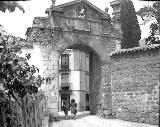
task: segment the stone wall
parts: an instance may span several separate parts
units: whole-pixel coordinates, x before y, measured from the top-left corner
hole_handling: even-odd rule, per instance
[[[159,124],[159,96],[160,74],[160,58],[159,49],[151,49],[145,51],[131,52],[127,53],[127,52],[113,56],[111,57],[112,65],[111,83],[112,97],[112,108],[113,113],[115,113],[117,118],[130,121],[146,123],[151,124]]]
[[[58,96],[58,81],[59,83],[58,74],[58,65],[59,55],[55,52],[54,51],[52,45],[44,45],[39,43],[35,43],[32,48],[28,48],[24,47],[22,50],[22,54],[19,55],[23,56],[27,53],[30,53],[31,55],[31,57],[28,62],[30,65],[34,65],[39,68],[39,74],[45,79],[43,83],[39,89],[43,90],[44,94],[45,93],[47,100],[47,101],[46,105],[48,110],[50,110],[50,112],[57,112],[58,110],[58,105],[57,101],[59,97]]]

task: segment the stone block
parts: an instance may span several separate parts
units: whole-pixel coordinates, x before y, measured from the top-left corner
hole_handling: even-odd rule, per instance
[[[132,94],[134,93],[131,92],[127,93],[127,95],[134,95]]]
[[[156,124],[156,119],[152,118],[147,118],[146,121],[147,124]]]
[[[155,109],[159,109],[159,106],[155,105],[153,105],[152,108]]]
[[[133,117],[132,118],[131,116],[130,121],[135,122],[139,121],[138,120],[137,118]]]
[[[153,105],[155,104],[155,101],[150,101],[150,104]]]
[[[125,112],[121,112],[119,117],[121,118],[119,119],[128,120],[130,119],[130,113],[127,112],[123,113]]]
[[[136,118],[140,118],[142,116],[142,112],[136,112],[135,115]]]
[[[145,121],[147,120],[143,117],[142,117],[138,119],[138,122],[143,123],[147,122]]]
[[[51,122],[54,121],[52,120],[57,121],[59,116],[58,112],[50,112],[49,115],[49,121]]]
[[[111,113],[111,110],[107,109],[109,110],[104,110],[103,113],[106,117],[107,116],[111,115],[112,111]]]
[[[156,118],[156,114],[154,113],[150,113],[149,116],[149,118]]]
[[[138,110],[134,107],[129,107],[129,112],[134,113],[138,112],[136,111]]]
[[[159,101],[156,101],[156,104],[159,105]]]

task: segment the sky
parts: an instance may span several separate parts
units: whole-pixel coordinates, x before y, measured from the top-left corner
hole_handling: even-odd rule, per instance
[[[7,32],[20,37],[25,38],[25,33],[27,29],[27,28],[32,26],[33,18],[36,17],[43,17],[47,16],[47,14],[45,14],[46,7],[47,8],[51,6],[51,0],[31,0],[29,1],[23,1],[25,2],[20,1],[21,5],[24,7],[25,11],[25,13],[24,13],[17,8],[16,8],[15,12],[10,13],[8,10],[4,13],[0,11],[0,24],[4,26],[4,28]],[[110,6],[110,2],[114,0],[87,0],[99,8],[104,11],[106,7],[109,7],[109,11],[108,11],[112,18],[112,13],[113,11],[111,7]],[[146,24],[148,25],[140,25],[141,31],[142,31],[141,36],[142,39],[147,37],[149,34],[149,25],[150,23]],[[138,10],[145,5],[146,5],[149,3],[146,1],[132,0],[136,11]],[[72,1],[74,0],[56,0],[55,6],[56,5],[57,5]],[[140,18],[139,16],[138,19],[141,24]]]

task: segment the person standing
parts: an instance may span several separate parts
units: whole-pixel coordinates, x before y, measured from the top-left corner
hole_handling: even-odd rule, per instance
[[[74,120],[77,113],[77,102],[76,104],[75,99],[72,99],[70,104],[71,110],[71,114],[73,114],[73,118]]]
[[[63,101],[63,110],[65,115],[65,119],[67,119],[68,113],[70,106],[69,101],[66,97]]]

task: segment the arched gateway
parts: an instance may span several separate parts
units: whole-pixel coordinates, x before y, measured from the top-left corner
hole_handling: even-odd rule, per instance
[[[76,0],[68,3],[56,6],[53,5],[45,11],[49,15],[46,17],[34,17],[32,28],[28,28],[27,35],[28,42],[32,42],[34,46],[36,46],[39,52],[37,55],[40,59],[39,65],[41,69],[41,73],[46,79],[42,87],[42,89],[48,97],[47,105],[50,112],[56,112],[59,110],[61,97],[62,97],[59,77],[60,71],[60,64],[59,60],[61,55],[65,49],[72,49],[81,51],[86,52],[89,56],[89,96],[89,102],[90,112],[93,114],[99,114],[103,108],[111,109],[111,94],[109,88],[111,81],[111,65],[109,57],[109,53],[115,50],[116,46],[115,41],[119,40],[117,36],[117,39],[110,21],[110,16],[86,0]]]

